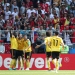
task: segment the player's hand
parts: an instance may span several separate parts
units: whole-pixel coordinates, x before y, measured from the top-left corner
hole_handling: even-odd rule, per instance
[[[39,48],[41,46],[39,45],[38,45],[34,48]]]

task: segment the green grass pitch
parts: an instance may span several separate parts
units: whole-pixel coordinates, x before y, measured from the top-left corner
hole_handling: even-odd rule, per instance
[[[55,73],[54,71],[40,70],[34,70],[27,71],[23,70],[25,71],[17,70],[14,71],[13,69],[12,71],[6,70],[0,70],[0,75],[75,75],[75,70],[61,70],[57,72],[59,73]]]

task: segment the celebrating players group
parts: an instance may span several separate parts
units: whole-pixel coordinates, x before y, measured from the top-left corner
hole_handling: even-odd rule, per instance
[[[13,33],[15,32],[11,33],[11,38],[10,39],[11,45],[10,50],[11,48],[10,52],[11,50],[11,55],[12,61],[11,61],[9,70],[15,70],[16,68],[16,62],[18,59],[18,63],[20,64],[20,70],[24,70],[24,62],[26,62],[26,68],[27,66],[26,70],[29,70],[29,61],[31,53],[31,43],[29,39],[27,39],[27,35],[22,36],[22,34],[20,34],[16,37],[15,33]]]
[[[26,70],[29,70],[29,61],[31,53],[31,43],[29,39],[28,40],[26,34],[23,38],[21,33],[20,35],[19,33],[19,37],[18,35],[17,39],[14,33],[12,34],[11,35],[11,52],[12,60],[10,66],[9,70],[10,69],[11,70],[16,68],[16,60],[17,62],[17,59],[20,64],[20,69],[23,70],[24,70],[24,62],[26,62],[26,66],[27,66]],[[51,32],[47,31],[46,33],[46,37],[44,41],[41,45],[38,45],[34,48],[38,48],[44,44],[46,45],[46,54],[47,60],[48,70],[51,71],[51,68],[49,58],[52,57],[52,63],[54,64],[56,73],[57,73],[57,71],[61,65],[61,63],[59,63],[58,58],[59,60],[60,52],[60,47],[61,45],[64,50],[64,45],[63,41],[61,37],[59,37],[59,33],[58,32],[54,32],[56,33],[52,36],[51,37]]]

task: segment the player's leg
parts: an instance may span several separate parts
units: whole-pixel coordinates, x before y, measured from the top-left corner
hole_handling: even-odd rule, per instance
[[[21,65],[20,58],[20,50],[17,50],[17,56],[18,64]],[[21,70],[21,69],[22,68],[18,69]]]
[[[16,61],[16,56],[15,58],[16,50],[11,50],[12,60],[11,61],[9,70],[10,70],[14,69],[12,68],[15,67]]]
[[[16,70],[16,63],[18,57],[17,56],[17,50],[15,50],[14,56],[15,54],[15,59],[16,61],[15,60],[13,70]]]
[[[57,52],[53,51],[55,52],[52,52],[52,61],[55,67],[55,71],[57,74],[57,65],[58,67],[57,60]]]
[[[21,64],[20,61],[20,57],[19,55],[17,59],[18,61],[19,66]]]
[[[51,55],[51,52],[46,52],[46,53],[47,60],[48,70],[51,70],[51,67],[49,59]]]
[[[21,70],[24,70],[24,59],[23,54],[24,56],[23,51],[19,52],[22,54],[20,54],[20,58],[21,66],[20,64]]]
[[[23,65],[23,60],[22,56],[23,54],[22,50],[18,50],[18,63],[20,66],[20,70],[23,70],[24,66]]]
[[[55,70],[57,74],[58,73],[59,65],[58,61],[59,57],[59,52],[54,52],[53,55],[53,61],[55,66]]]
[[[9,70],[12,70],[13,66],[12,68],[13,58],[13,49],[10,50],[12,60],[11,61]]]
[[[59,61],[60,52],[56,52],[56,59],[57,59],[56,64],[56,68],[58,71],[59,67],[59,63],[58,59]]]
[[[55,52],[52,52],[52,62],[54,65],[55,67],[56,65],[56,57]]]
[[[25,64],[26,61],[25,56],[25,52],[23,52],[23,63]]]
[[[58,60],[59,68],[62,67],[62,59],[59,58]],[[59,56],[60,58],[60,55]]]
[[[30,62],[31,52],[27,52],[25,53],[26,63],[26,70],[29,70]]]

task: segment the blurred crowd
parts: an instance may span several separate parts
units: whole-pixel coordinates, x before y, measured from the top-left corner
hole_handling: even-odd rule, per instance
[[[24,34],[28,34],[29,39],[31,39],[33,35],[33,33],[29,30],[35,31],[34,36],[35,36],[34,41],[31,40],[33,44],[34,42],[38,36],[39,35],[45,35],[46,31],[45,33],[45,30],[49,31],[48,30],[53,34],[53,32],[57,30],[58,31],[59,31],[62,36],[63,39],[66,40],[67,45],[68,44],[75,43],[75,0],[0,0],[0,39],[4,41],[4,43],[10,43],[10,30],[14,30],[16,31],[18,30],[17,34],[20,33]],[[38,33],[38,34],[36,33],[37,31]]]
[[[75,22],[75,0],[0,0],[0,29],[3,30],[9,29],[10,31],[10,29],[13,30],[32,30],[32,29],[36,30],[41,29],[41,25],[43,29],[44,30],[49,30],[51,26],[56,30],[56,29],[61,31],[65,29],[70,29],[74,28]],[[70,27],[67,27],[68,26]]]
[[[75,0],[0,0],[0,30],[29,30],[39,31],[41,33],[45,33],[45,30],[55,31],[56,30],[62,33],[63,31],[64,29],[64,31],[67,30],[72,30],[72,35],[69,35],[72,37],[73,36],[74,38],[75,34],[74,30],[75,28]],[[3,32],[1,31],[0,36],[4,37],[8,37],[9,40],[9,32],[7,35],[1,34]]]

